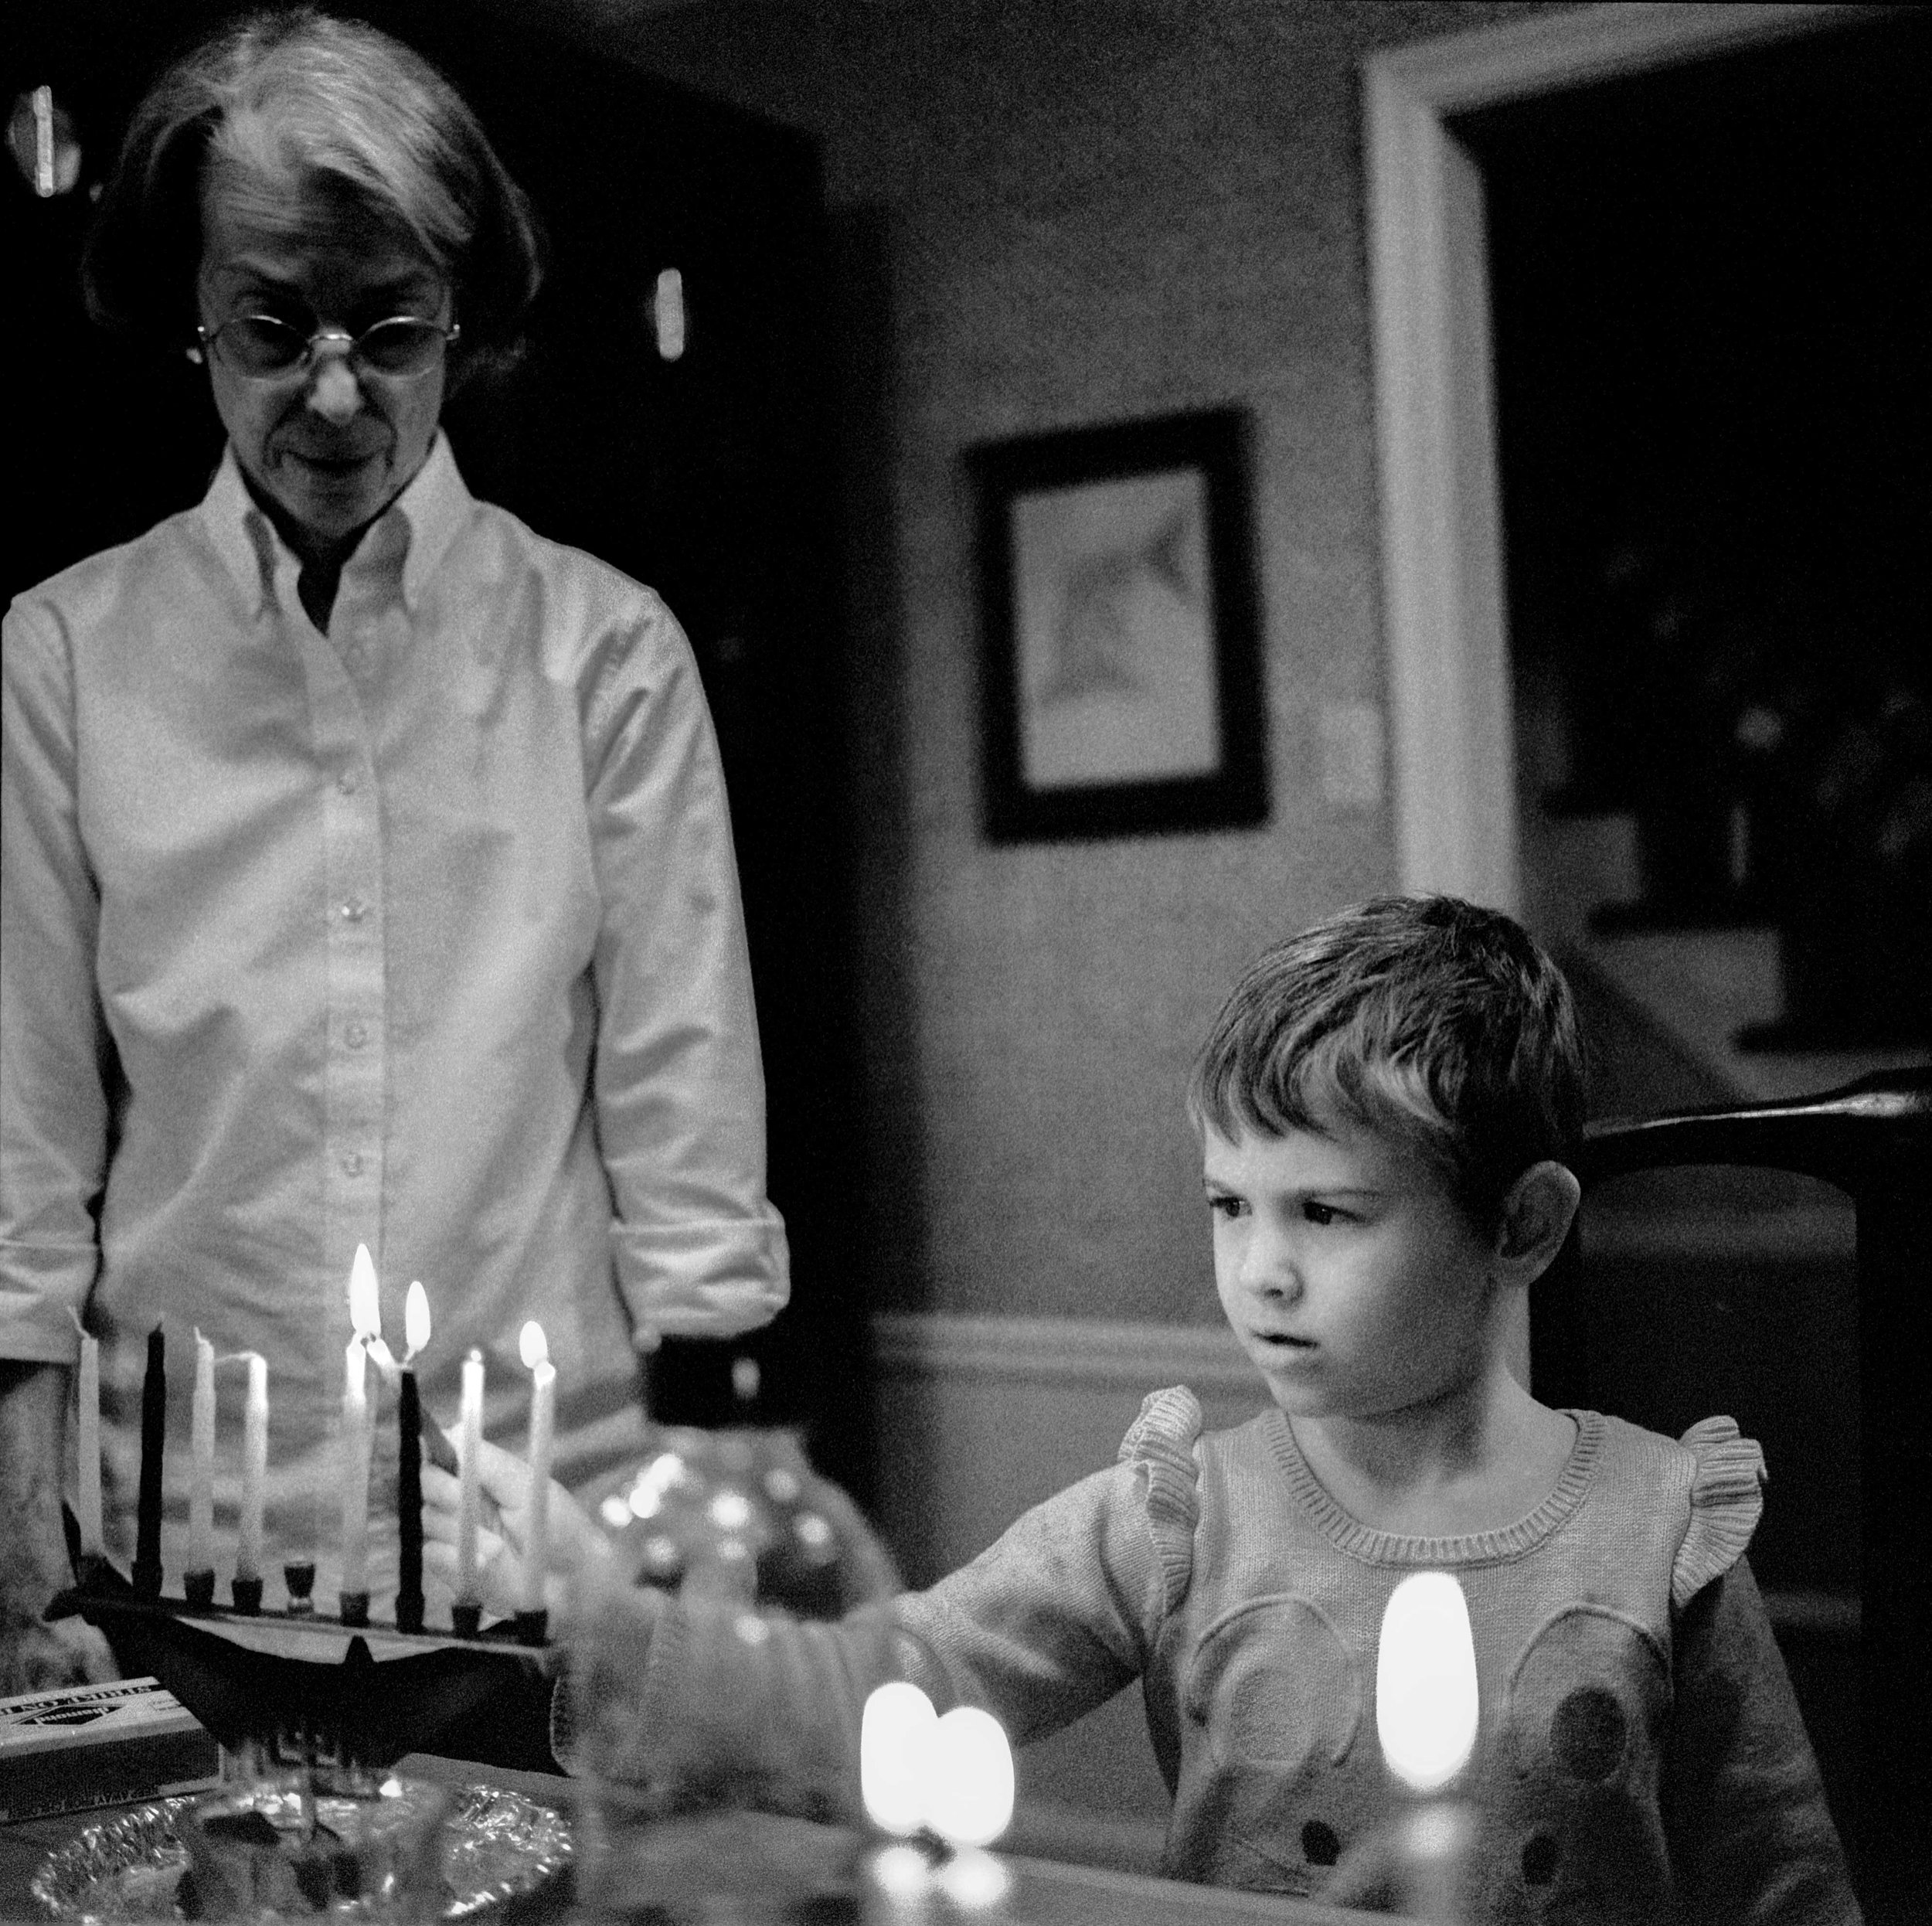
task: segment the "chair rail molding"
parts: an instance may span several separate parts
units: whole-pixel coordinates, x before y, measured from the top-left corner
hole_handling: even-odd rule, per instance
[[[897,1378],[998,1379],[1140,1392],[1183,1381],[1202,1393],[1255,1391],[1260,1380],[1232,1332],[1225,1325],[1200,1325],[1015,1316],[881,1313],[872,1322],[876,1361],[881,1373]]]
[[[1447,124],[1456,113],[1743,49],[1870,17],[1874,9],[1860,5],[1625,0],[1408,44],[1371,55],[1364,63],[1367,219],[1396,853],[1403,888],[1449,891],[1515,912],[1522,907],[1483,185],[1478,165]]]

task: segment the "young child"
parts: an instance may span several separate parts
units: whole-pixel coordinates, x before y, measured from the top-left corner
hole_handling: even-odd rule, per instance
[[[1448,898],[1389,898],[1350,909],[1264,954],[1236,985],[1198,1058],[1191,1086],[1222,1308],[1270,1393],[1271,1407],[1240,1428],[1211,1433],[1185,1388],[1150,1395],[1117,1462],[1031,1511],[969,1566],[896,1605],[903,1661],[936,1701],[982,1703],[1023,1744],[1064,1725],[1139,1678],[1154,1751],[1174,1796],[1165,1864],[1177,1877],[1291,1893],[1361,1898],[1349,1880],[1402,1807],[1377,1744],[1373,1696],[1380,1620],[1393,1587],[1419,1568],[1453,1572],[1468,1598],[1483,1728],[1457,1790],[1481,1815],[1468,1870],[1471,1919],[1837,1922],[1859,1918],[1813,1757],[1743,1551],[1760,1512],[1761,1454],[1728,1417],[1705,1419],[1677,1442],[1596,1414],[1547,1409],[1513,1376],[1507,1359],[1524,1292],[1557,1254],[1579,1199],[1567,1160],[1584,1114],[1581,1056],[1567,987],[1551,961],[1510,918]],[[590,1696],[605,1721],[658,1714],[698,1679],[711,1641],[701,1608],[635,1593],[638,1666],[607,1667]],[[808,1722],[855,1717],[846,1628],[799,1627],[786,1658]],[[523,1488],[512,1462],[491,1455],[512,1541]],[[431,1526],[446,1566],[454,1484]],[[573,1519],[570,1539],[589,1556],[595,1528]]]

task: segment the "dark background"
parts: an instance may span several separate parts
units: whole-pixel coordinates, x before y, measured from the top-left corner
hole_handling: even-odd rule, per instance
[[[1788,1041],[1854,1046],[1932,1041],[1932,634],[1926,593],[1932,539],[1932,27],[1923,14],[1871,8],[1869,19],[1829,33],[1470,114],[1454,124],[1482,165],[1489,214],[1512,648],[1523,674],[1550,678],[1560,696],[1568,782],[1532,807],[1635,812],[1645,899],[1634,912],[1600,915],[1600,929],[1774,921],[1784,927]]]

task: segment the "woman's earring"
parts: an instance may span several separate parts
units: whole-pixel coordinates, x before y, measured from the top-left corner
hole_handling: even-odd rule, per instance
[[[184,351],[189,362],[197,366],[204,365],[204,357],[202,349],[198,346],[189,346]]]

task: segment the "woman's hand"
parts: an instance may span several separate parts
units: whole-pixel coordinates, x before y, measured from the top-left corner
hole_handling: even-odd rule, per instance
[[[486,1614],[499,1616],[514,1615],[523,1604],[523,1553],[527,1542],[531,1475],[526,1461],[485,1441],[481,1441],[478,1469],[483,1499],[477,1541],[477,1593]],[[548,1487],[545,1598],[553,1639],[558,1637],[581,1580],[611,1561],[610,1542],[571,1495],[553,1479]],[[422,1468],[425,1570],[438,1577],[453,1594],[456,1590],[461,1492],[459,1478],[426,1461]],[[460,1453],[460,1431],[452,1427],[444,1434]]]

